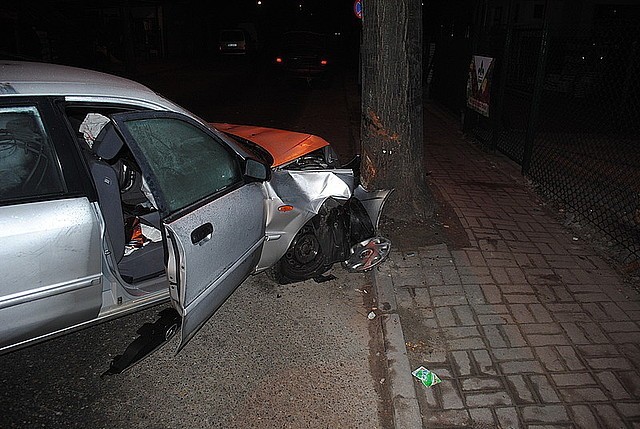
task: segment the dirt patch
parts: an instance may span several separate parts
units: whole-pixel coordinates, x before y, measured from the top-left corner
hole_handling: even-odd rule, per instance
[[[413,363],[417,364],[427,356],[436,353],[444,353],[447,351],[445,347],[445,339],[439,336],[437,329],[428,327],[423,324],[423,317],[416,308],[402,308],[398,310],[402,323],[404,337],[406,342],[405,344],[410,356],[414,357]]]
[[[380,230],[383,235],[391,240],[393,248],[403,251],[412,250],[422,247],[441,243],[445,240],[443,234],[441,227],[434,218],[423,222],[399,220],[393,219],[386,216],[382,216],[380,224]]]
[[[415,250],[419,248],[445,243],[449,249],[458,249],[471,246],[465,230],[453,208],[449,205],[435,185],[429,184],[430,192],[434,202],[434,215],[428,219],[409,221],[390,217],[383,214],[379,225],[382,235],[390,239],[394,248],[403,251]]]

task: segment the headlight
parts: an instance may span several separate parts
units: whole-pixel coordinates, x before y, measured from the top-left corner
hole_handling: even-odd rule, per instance
[[[324,146],[324,147],[296,159],[283,167],[282,168],[289,170],[309,170],[328,169],[339,168],[340,164],[336,153],[331,146]]]

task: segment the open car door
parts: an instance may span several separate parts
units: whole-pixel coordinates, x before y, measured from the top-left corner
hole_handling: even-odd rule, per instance
[[[268,167],[254,160],[246,158],[206,127],[186,116],[174,113],[145,111],[115,114],[110,117],[116,128],[104,131],[114,133],[110,138],[123,138],[141,169],[145,181],[152,194],[161,216],[166,245],[166,265],[172,304],[182,317],[180,350],[256,267],[260,256],[265,235],[265,194],[263,182],[268,176]]]

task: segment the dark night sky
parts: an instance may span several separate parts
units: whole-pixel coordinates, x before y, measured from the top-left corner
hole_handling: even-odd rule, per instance
[[[28,47],[39,37],[47,37],[59,56],[81,56],[92,48],[91,44],[100,39],[109,39],[111,43],[124,36],[122,15],[128,11],[133,18],[133,32],[140,31],[144,14],[155,14],[161,5],[164,15],[164,29],[166,37],[175,37],[183,42],[203,45],[212,42],[221,28],[232,28],[241,23],[253,23],[263,41],[277,38],[278,34],[290,29],[304,29],[332,34],[340,33],[346,43],[359,38],[360,22],[353,14],[353,0],[262,0],[259,6],[257,0],[231,0],[227,1],[187,0],[164,1],[158,0],[92,0],[34,1],[27,0],[4,2],[0,11],[0,54],[17,54],[27,58],[38,49]],[[191,54],[197,54],[196,49],[191,49]]]

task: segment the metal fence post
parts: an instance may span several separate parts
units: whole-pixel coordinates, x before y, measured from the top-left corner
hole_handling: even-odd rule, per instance
[[[505,91],[507,84],[509,61],[511,47],[513,28],[513,10],[514,4],[513,0],[509,0],[507,15],[507,22],[505,40],[502,58],[502,62],[500,66],[500,79],[497,94],[496,107],[497,105],[496,111],[493,115],[492,125],[491,150],[497,149],[498,145],[498,138],[499,132],[502,126],[502,119],[504,108],[504,103]]]
[[[549,10],[550,2],[547,0],[545,3],[544,17],[541,42],[536,73],[532,103],[526,132],[525,143],[522,165],[522,174],[526,174],[530,169],[537,123],[538,119],[546,66],[548,50],[549,35],[549,31],[551,15],[551,11]]]

